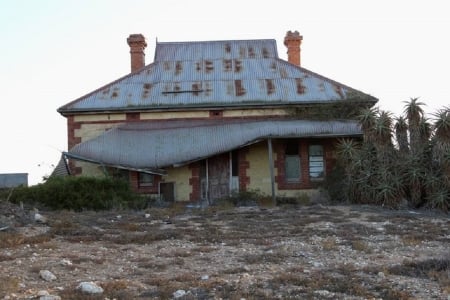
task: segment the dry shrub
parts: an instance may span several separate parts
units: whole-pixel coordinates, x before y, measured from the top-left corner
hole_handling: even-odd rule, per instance
[[[416,235],[406,235],[401,237],[402,243],[406,246],[415,246],[419,245],[423,242],[423,238]]]
[[[4,297],[9,294],[16,292],[19,288],[19,284],[20,282],[19,278],[12,276],[3,276],[1,277],[0,278],[0,297]]]
[[[237,267],[222,270],[222,273],[225,274],[238,274],[248,272],[248,269],[241,266]]]
[[[271,282],[275,285],[287,285],[304,286],[308,286],[310,283],[310,279],[297,273],[285,272],[287,273],[283,273],[279,274],[272,278]]]
[[[139,269],[140,268],[149,269],[156,271],[162,271],[166,270],[169,266],[169,264],[168,263],[160,262],[142,262],[138,264]]]
[[[77,234],[81,227],[77,224],[68,219],[63,219],[61,220],[57,220],[52,223],[51,224],[51,228],[50,233],[54,235],[67,236],[69,236]]]
[[[129,299],[133,298],[133,296],[128,290],[127,292],[127,288],[129,288],[129,284],[127,281],[122,279],[117,279],[119,280],[115,280],[101,283],[100,285],[104,290],[103,296],[106,298],[113,299]]]
[[[355,240],[353,241],[352,242],[352,249],[363,252],[367,253],[371,253],[372,251],[372,250],[369,246],[367,242],[362,240]]]
[[[427,278],[433,279],[435,278],[430,278],[429,274],[436,274],[436,272],[440,273],[441,272],[446,273],[450,272],[450,258],[446,258],[440,259],[432,258],[427,260],[419,261],[413,261],[405,260],[401,265],[397,265],[389,268],[389,272],[392,274],[412,277]]]
[[[0,248],[9,248],[18,246],[23,244],[26,238],[23,235],[15,233],[5,232],[0,232]]]
[[[172,280],[179,282],[185,283],[190,286],[191,285],[197,281],[198,281],[199,277],[190,273],[183,273],[172,278]]]
[[[178,239],[182,237],[182,233],[178,230],[172,229],[166,229],[164,230],[152,231],[141,234],[137,234],[123,233],[116,237],[111,237],[110,240],[115,243],[120,244],[148,244],[157,241]]]
[[[8,255],[0,254],[0,262],[13,260],[17,259],[14,256],[10,255]]]
[[[247,264],[263,264],[272,263],[274,264],[282,262],[286,258],[286,254],[279,252],[274,252],[272,253],[252,254],[250,254],[243,256],[241,260]]]
[[[328,251],[336,250],[338,247],[338,245],[336,237],[326,237],[322,242],[322,249]]]

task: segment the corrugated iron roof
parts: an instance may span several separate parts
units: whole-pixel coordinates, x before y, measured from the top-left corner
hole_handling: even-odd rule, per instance
[[[71,149],[68,155],[76,158],[108,165],[134,169],[160,169],[165,167],[183,164],[208,157],[217,154],[227,152],[262,139],[269,138],[317,137],[354,136],[361,135],[360,127],[356,121],[317,121],[295,120],[245,121],[229,121],[225,123],[221,120],[175,121],[168,122],[140,122],[123,124],[106,132],[98,137],[77,145]]]
[[[357,94],[375,102],[377,99],[303,68],[291,64],[278,58],[275,40],[235,40],[226,41],[158,43],[155,52],[155,61],[142,69],[119,79],[58,109],[62,113],[109,110],[178,108],[183,107],[203,107],[253,105],[309,103],[335,101],[345,99],[351,94]]]

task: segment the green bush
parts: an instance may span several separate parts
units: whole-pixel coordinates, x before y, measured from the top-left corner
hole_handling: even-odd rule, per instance
[[[48,208],[57,210],[64,209],[79,211],[86,210],[105,210],[115,208],[142,208],[144,201],[140,196],[133,192],[126,181],[110,178],[82,177],[55,177],[48,180],[44,183],[28,187],[16,188],[10,198],[11,202],[17,203],[21,202],[31,204],[44,206]]]

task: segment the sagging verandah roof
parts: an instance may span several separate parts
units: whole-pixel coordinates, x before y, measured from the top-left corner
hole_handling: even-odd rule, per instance
[[[269,138],[316,138],[361,136],[362,134],[359,124],[355,121],[320,121],[298,120],[268,120],[250,121],[238,120],[225,122],[218,120],[203,120],[189,121],[176,120],[168,122],[140,122],[123,124],[109,130],[98,137],[74,146],[70,151],[65,153],[68,157],[76,159],[113,167],[163,175],[165,174],[164,168],[181,166],[189,163],[233,150]]]

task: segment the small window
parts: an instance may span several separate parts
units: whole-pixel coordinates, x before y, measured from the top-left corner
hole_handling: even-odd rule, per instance
[[[290,142],[286,145],[285,156],[285,177],[286,181],[291,182],[299,182],[301,174],[300,169],[301,171],[300,164],[300,158],[299,153],[298,144],[294,142]]]
[[[285,175],[286,181],[291,182],[298,182],[300,179],[300,159],[298,155],[296,156],[290,155],[286,155],[285,160]]]
[[[309,148],[309,170],[310,178],[313,179],[322,179],[324,176],[324,155],[323,146],[321,145],[310,145]]]
[[[153,186],[154,182],[154,175],[145,173],[138,173],[138,186],[141,187],[149,187]]]

